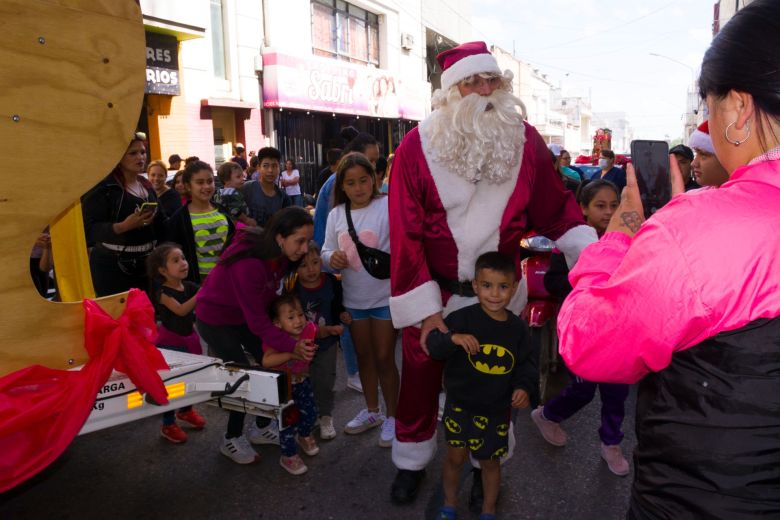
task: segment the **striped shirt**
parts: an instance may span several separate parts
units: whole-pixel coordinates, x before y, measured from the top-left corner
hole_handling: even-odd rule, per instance
[[[217,210],[213,210],[205,213],[190,213],[196,247],[196,254],[200,276],[203,278],[210,272],[217,263],[220,254],[227,239],[229,229],[227,218]]]

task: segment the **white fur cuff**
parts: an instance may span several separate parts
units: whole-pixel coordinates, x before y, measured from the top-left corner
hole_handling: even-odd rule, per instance
[[[574,266],[582,250],[591,243],[598,241],[598,237],[595,229],[587,225],[582,224],[569,230],[556,241],[556,246],[564,255],[566,259],[567,265],[570,269]]]
[[[428,440],[420,442],[401,442],[396,439],[393,440],[392,453],[392,460],[395,466],[399,469],[414,471],[418,471],[425,468],[435,455],[437,449],[436,434],[432,438]]]
[[[442,311],[442,306],[441,291],[439,286],[435,281],[431,280],[423,284],[404,294],[390,298],[389,303],[391,315],[394,327],[398,329],[410,326],[419,326],[422,320],[429,316]]]

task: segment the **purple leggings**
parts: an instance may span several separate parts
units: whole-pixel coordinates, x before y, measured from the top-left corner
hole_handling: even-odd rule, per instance
[[[599,391],[602,403],[601,412],[601,426],[598,431],[603,445],[618,445],[624,437],[621,427],[625,414],[624,404],[629,392],[629,385],[621,384],[593,383],[574,376],[572,383],[557,397],[549,401],[543,408],[543,416],[548,420],[559,423],[569,418],[593,400],[597,387]]]

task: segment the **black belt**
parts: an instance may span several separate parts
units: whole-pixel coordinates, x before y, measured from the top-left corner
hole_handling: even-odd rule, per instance
[[[442,289],[447,291],[454,295],[458,295],[462,297],[475,297],[476,295],[473,289],[472,282],[470,281],[464,281],[452,280],[436,277],[434,279]]]

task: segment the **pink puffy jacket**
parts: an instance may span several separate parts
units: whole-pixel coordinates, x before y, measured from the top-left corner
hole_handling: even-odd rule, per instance
[[[737,169],[720,189],[703,190],[679,195],[645,223],[633,239],[619,232],[609,233],[583,251],[569,277],[574,289],[562,306],[558,323],[561,353],[571,371],[588,380],[603,382],[634,383],[649,372],[662,370],[670,364],[673,355],[721,332],[739,328],[760,318],[773,318],[780,315],[780,160],[770,160]]]

